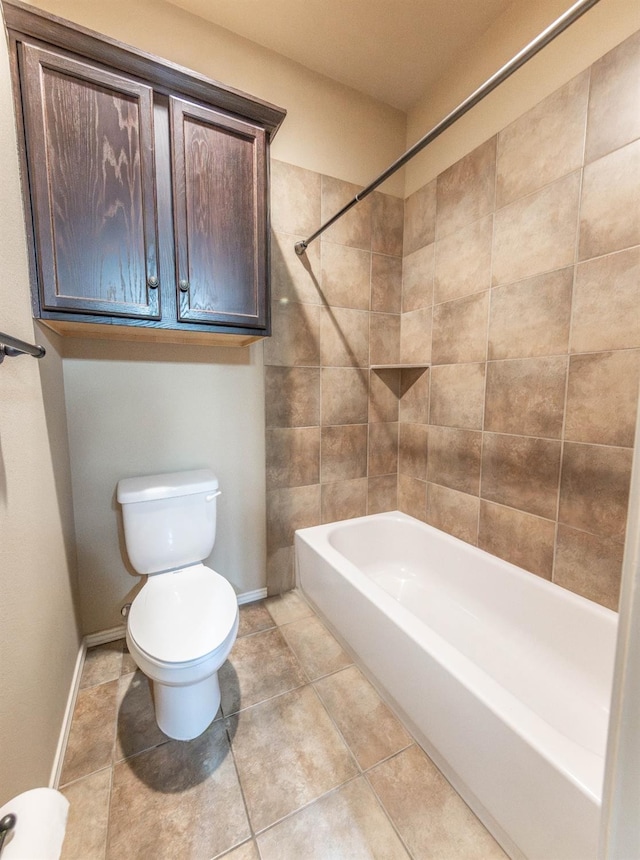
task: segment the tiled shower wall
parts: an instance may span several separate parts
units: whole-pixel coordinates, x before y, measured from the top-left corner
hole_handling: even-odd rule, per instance
[[[308,236],[360,190],[357,186],[277,161],[272,163],[272,297],[273,335],[264,345],[266,404],[268,590],[271,595],[293,587],[293,531],[298,528],[397,508],[398,405],[397,372],[375,374],[369,370],[371,364],[398,363],[402,277],[403,200],[375,192],[323,235],[322,239],[311,244],[302,259],[295,254],[294,243]]]
[[[400,413],[399,508],[437,527],[612,608],[617,608],[640,371],[640,38],[638,33],[407,199],[405,209],[402,335],[410,355],[432,360],[432,370],[416,383],[412,409]]]
[[[293,586],[293,531],[297,528],[397,507],[531,571],[611,607],[617,606],[640,367],[640,40],[639,33],[404,201],[375,192],[309,247],[305,258],[297,258],[292,245],[312,232],[358,190],[355,186],[282,163],[272,163],[272,253],[273,337],[265,342],[267,450],[268,586],[271,594]],[[433,364],[431,369],[368,371],[371,364]]]

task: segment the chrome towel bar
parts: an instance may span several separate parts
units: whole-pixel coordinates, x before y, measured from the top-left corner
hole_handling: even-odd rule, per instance
[[[7,357],[16,357],[20,355],[27,354],[37,358],[42,358],[46,353],[45,348],[39,345],[33,345],[4,333],[0,331],[0,364]]]

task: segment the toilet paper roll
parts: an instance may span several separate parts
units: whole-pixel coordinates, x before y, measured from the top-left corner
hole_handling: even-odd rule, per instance
[[[69,802],[60,792],[49,788],[37,788],[25,792],[17,796],[0,808],[0,819],[10,813],[15,814],[17,820],[14,829],[7,835],[2,852],[2,860],[59,860],[65,833]]]

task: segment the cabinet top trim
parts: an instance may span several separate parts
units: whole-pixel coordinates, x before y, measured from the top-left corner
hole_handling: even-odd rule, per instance
[[[1,0],[7,27],[18,39],[21,35],[39,39],[55,46],[136,76],[152,84],[158,92],[185,95],[215,106],[261,125],[272,139],[286,115],[286,110],[211,79],[199,73],[142,51],[88,29],[15,0]]]

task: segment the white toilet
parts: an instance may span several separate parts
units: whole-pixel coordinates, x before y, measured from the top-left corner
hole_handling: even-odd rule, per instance
[[[126,638],[129,650],[138,667],[152,680],[157,724],[164,733],[173,739],[190,740],[202,733],[213,720],[220,704],[218,670],[226,659],[236,639],[239,615],[236,595],[230,582],[201,563],[211,552],[215,541],[218,480],[209,469],[123,479],[118,483],[117,500],[122,505],[125,540],[130,562],[139,574],[148,574],[147,581],[131,605],[128,616]]]

